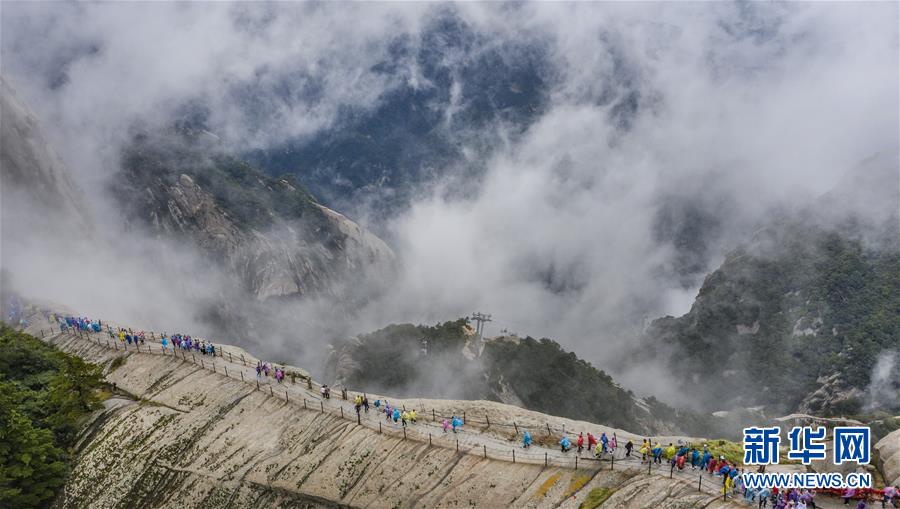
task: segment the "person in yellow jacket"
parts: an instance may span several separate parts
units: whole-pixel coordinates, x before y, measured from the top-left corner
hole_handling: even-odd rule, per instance
[[[403,428],[404,427],[406,427],[407,423],[409,420],[409,412],[405,411],[404,410],[401,414],[401,419]]]
[[[734,487],[734,483],[733,478],[729,475],[725,475],[725,478],[723,486],[723,495],[733,494],[732,493]]]
[[[641,460],[642,464],[646,460],[651,448],[650,445],[649,440],[645,439],[642,441],[642,445],[639,450],[641,454]]]
[[[603,452],[603,444],[600,442],[598,442],[594,449],[594,455],[599,458],[600,458]]]
[[[119,334],[119,338],[121,342],[124,342],[125,340],[125,331],[120,329]]]
[[[665,451],[666,457],[667,460],[670,461],[674,458],[676,453],[676,448],[671,442],[668,447],[667,447]]]
[[[417,413],[414,409],[409,411],[409,420],[414,423],[416,422],[417,418]]]

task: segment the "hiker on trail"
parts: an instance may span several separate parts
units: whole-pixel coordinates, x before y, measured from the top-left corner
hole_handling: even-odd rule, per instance
[[[614,432],[612,437],[609,441],[609,447],[610,451],[614,453],[617,448],[617,438]]]
[[[326,392],[327,394],[327,385],[325,384],[323,384],[320,389],[320,392],[323,399],[327,399]]]
[[[882,509],[886,508],[889,503],[892,507],[896,505],[893,502],[894,498],[900,497],[900,487],[892,486],[888,485],[883,489],[882,504]]]
[[[409,420],[409,413],[410,412],[405,411],[401,412],[401,419],[402,427],[406,427]]]
[[[282,384],[284,377],[284,372],[282,369],[278,368],[275,371],[275,377],[278,383]]]
[[[168,347],[168,340],[164,335],[161,340],[161,345],[163,350],[166,351],[167,351]]]
[[[443,433],[447,433],[447,432],[450,427],[450,423],[447,419],[443,419],[442,424]],[[530,443],[530,436],[528,436],[528,439]],[[527,431],[526,434],[527,436]]]
[[[589,432],[587,436],[588,444],[588,448],[590,449],[594,449],[597,444],[597,441],[595,437]]]
[[[584,438],[583,433],[579,432],[579,434],[577,440],[577,450],[578,454],[581,454],[584,448]]]
[[[457,428],[462,426],[463,425],[463,421],[458,417],[454,415],[452,418],[451,423],[452,429],[455,434],[457,432]]]
[[[850,487],[846,488],[842,494],[842,497],[844,501],[844,505],[849,505],[850,500],[856,495],[856,489],[854,488],[848,488]]]
[[[366,395],[363,395],[363,397],[362,404],[366,414],[367,413],[369,412],[369,401]]]
[[[409,421],[413,423],[415,423],[417,420],[417,412],[413,409],[412,408],[409,412]]]
[[[562,452],[567,452],[571,447],[570,441],[569,441],[568,437],[564,436],[563,436],[559,443],[560,443]]]
[[[642,442],[642,445],[639,451],[640,451],[642,457],[641,459],[641,463],[644,463],[647,459],[651,449],[651,447],[648,439],[644,439]]]
[[[671,461],[675,456],[676,452],[676,448],[675,447],[671,442],[668,447],[667,447],[665,451],[666,459],[667,461]]]
[[[807,506],[813,509],[816,509],[816,505],[814,499],[815,493],[809,490],[803,489],[800,495],[800,501],[804,502]]]
[[[595,447],[593,451],[594,455],[598,458],[601,458],[603,453],[602,444],[603,443],[598,443]]]
[[[256,367],[256,372],[257,380],[260,380],[262,371],[262,367],[259,361]],[[322,389],[322,393],[324,394],[324,386]]]
[[[380,410],[381,405],[381,401],[380,399],[376,399],[374,403],[374,406],[375,408]]]
[[[724,496],[727,497],[733,487],[733,481],[731,477],[729,476],[725,476],[723,484],[723,489],[722,491]]]
[[[386,417],[386,421],[390,422],[392,417],[393,411],[392,407],[386,402],[384,406],[384,412]]]
[[[653,456],[653,462],[661,464],[662,460],[663,449],[658,441],[655,446],[652,450]]]
[[[602,450],[604,453],[608,452],[609,446],[609,440],[607,437],[605,432],[602,432],[601,436],[600,441],[602,445]]]
[[[626,453],[625,457],[630,457],[632,450],[634,446],[633,442],[630,440],[626,443],[625,447]]]
[[[523,440],[523,448],[527,449],[527,448],[531,446],[532,442],[532,438],[530,434],[527,430],[524,431]],[[448,422],[445,419],[444,423]]]
[[[706,469],[710,460],[711,460],[711,455],[707,447],[705,445],[704,447],[704,451],[699,467],[702,469]]]
[[[394,408],[392,415],[392,419],[394,423],[397,423],[401,416],[401,412],[398,408]]]
[[[699,466],[700,462],[700,454],[698,450],[696,448],[692,448],[691,453],[691,469],[693,470],[697,468]]]
[[[757,494],[758,498],[758,509],[763,509],[767,506],[769,498],[771,494],[767,488],[761,488]]]

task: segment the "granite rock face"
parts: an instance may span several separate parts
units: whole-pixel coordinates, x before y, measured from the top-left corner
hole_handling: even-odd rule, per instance
[[[118,395],[106,401],[105,409],[96,412],[79,437],[75,469],[55,505],[62,508],[171,507],[215,509],[221,507],[557,507],[576,508],[592,494],[605,493],[605,502],[595,507],[636,508],[732,507],[710,492],[699,492],[693,481],[648,474],[641,468],[568,468],[503,460],[458,452],[448,447],[430,446],[427,441],[386,434],[333,414],[303,407],[256,389],[254,385],[170,357],[112,350],[89,339],[57,334],[47,339],[63,350],[107,367],[107,381],[116,384]],[[116,357],[125,355],[124,361],[110,362]]]

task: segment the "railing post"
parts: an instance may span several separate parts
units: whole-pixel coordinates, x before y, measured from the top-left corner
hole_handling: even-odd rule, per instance
[[[357,412],[357,424],[360,425],[361,425],[361,417],[360,412]]]
[[[406,428],[405,426],[401,429],[403,429],[403,433],[404,439],[405,440],[407,439],[407,435]]]
[[[270,389],[270,396],[274,396],[274,393],[272,385],[269,385]]]
[[[257,390],[260,390],[259,381],[257,378],[256,382]]]
[[[614,453],[611,458],[611,470],[614,470],[614,462],[615,458]]]
[[[224,371],[227,378],[228,375],[227,368],[227,365],[223,366],[224,367]]]
[[[485,458],[486,460],[487,456],[486,445],[483,444],[484,459]]]
[[[546,425],[548,436],[551,435],[551,431],[548,423],[546,423]]]
[[[429,446],[432,446],[432,436],[430,432],[429,435]]]
[[[518,435],[518,428],[516,422],[513,423],[514,425],[516,436]]]
[[[341,419],[345,418],[344,417],[343,408],[344,407],[340,406],[340,411]]]
[[[432,409],[433,421],[434,423],[436,420],[435,411],[436,410]]]
[[[382,424],[380,420],[378,421],[379,427],[379,434],[383,433],[382,432]]]
[[[578,467],[578,455],[576,455],[575,458],[575,468],[577,471]]]
[[[320,400],[320,404],[321,412],[324,413],[324,405],[323,401]]]
[[[303,403],[304,409],[307,409],[307,405],[306,400],[307,399],[303,398]]]
[[[699,474],[698,487],[698,492],[702,492],[702,474],[703,473]]]
[[[229,352],[229,361],[232,362],[233,362],[233,358],[231,352]]]
[[[653,465],[652,460],[649,462],[648,463],[648,475],[652,474],[651,473],[652,463]]]
[[[457,437],[456,442],[456,451],[458,454],[459,450],[459,441]]]
[[[243,372],[239,371],[242,383],[244,380]]]
[[[516,462],[515,453],[515,449],[513,447],[512,452],[512,460],[515,465]]]
[[[289,395],[287,389],[285,389],[285,392],[286,402],[290,401],[289,400]]]
[[[548,454],[549,453],[545,452],[545,467],[548,466]]]

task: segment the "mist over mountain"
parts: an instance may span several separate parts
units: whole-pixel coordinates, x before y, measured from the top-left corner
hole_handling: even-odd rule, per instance
[[[493,329],[551,339],[637,393],[707,407],[713,396],[694,390],[718,375],[762,376],[745,358],[760,349],[801,356],[767,368],[799,392],[771,396],[788,409],[808,404],[835,357],[860,373],[897,344],[892,321],[877,321],[875,339],[862,345],[869,318],[891,313],[893,257],[891,198],[864,190],[891,187],[890,177],[875,186],[846,172],[876,154],[888,178],[896,168],[898,100],[896,4],[344,4],[16,4],[4,5],[0,37],[4,75],[43,132],[42,138],[8,132],[4,107],[3,192],[40,197],[8,208],[4,193],[3,266],[18,289],[89,313],[158,328],[228,338],[323,371],[329,345],[397,323],[433,324],[481,310],[494,314]],[[63,242],[64,220],[20,230],[10,218],[39,216],[49,202],[73,202],[83,209],[89,233]],[[71,177],[62,194],[14,177],[30,164],[39,176],[61,174],[54,166],[14,157],[31,144],[58,155]],[[796,336],[786,315],[819,323],[813,335]],[[842,373],[841,382],[864,392],[874,377]],[[827,355],[806,359],[811,336],[819,339]],[[697,355],[710,345],[720,345],[712,368]],[[845,278],[859,301],[834,299]],[[760,403],[729,385],[735,405]],[[632,363],[634,339],[642,337],[643,363]],[[854,220],[878,226],[857,237]],[[104,289],[84,296],[79,281]]]

